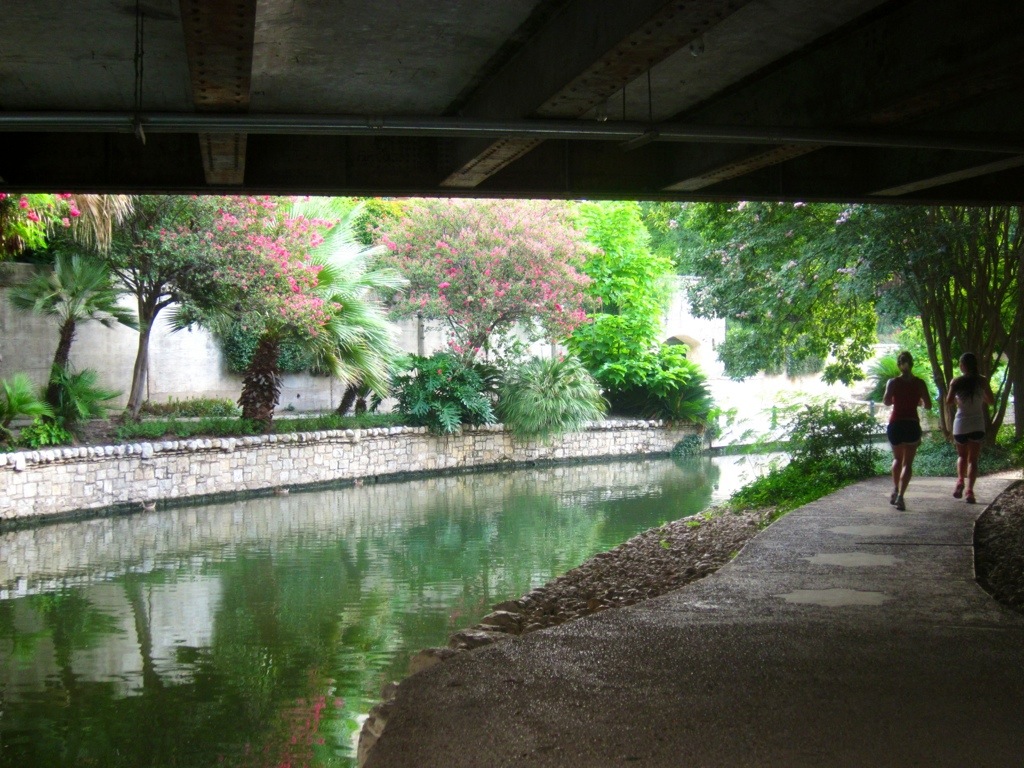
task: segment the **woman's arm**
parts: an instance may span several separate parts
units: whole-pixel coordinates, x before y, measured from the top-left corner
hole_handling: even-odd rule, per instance
[[[944,401],[947,406],[951,406],[955,404],[955,396],[954,394],[955,386],[958,382],[959,377],[956,377],[948,384],[946,396]]]
[[[920,386],[921,393],[920,400],[923,406],[927,410],[931,410],[932,406],[932,403],[927,385],[923,379],[918,379]]]
[[[883,398],[883,404],[886,406],[892,406],[893,400],[892,392],[894,379],[890,379],[887,383]]]
[[[984,402],[989,405],[994,405],[995,401],[993,393],[992,393],[988,379],[982,379],[982,393]]]

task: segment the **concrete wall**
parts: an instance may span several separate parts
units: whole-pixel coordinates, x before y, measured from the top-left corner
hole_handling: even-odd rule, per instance
[[[214,397],[235,401],[241,392],[241,376],[228,372],[216,341],[204,329],[172,332],[164,315],[159,317],[151,339],[147,399],[155,403],[200,397]],[[56,322],[13,309],[4,287],[30,278],[33,268],[20,264],[0,264],[0,378],[6,378],[16,372],[26,372],[40,385],[46,380],[57,342]],[[77,369],[96,369],[103,386],[123,392],[114,407],[123,407],[127,399],[138,342],[137,332],[120,326],[109,330],[96,322],[81,325],[71,352],[71,364]],[[713,347],[724,337],[724,322],[692,319],[683,294],[677,291],[664,325],[663,339],[682,336],[699,340],[693,355],[712,377],[719,374]],[[285,375],[279,407],[301,412],[332,410],[337,406],[345,389],[335,379],[302,375]],[[400,348],[409,353],[419,353],[417,320],[412,318],[396,323],[395,334]],[[422,349],[428,355],[447,347],[446,337],[441,324],[425,321]],[[552,355],[551,344],[538,343],[530,349],[536,356]],[[135,307],[129,299],[125,306]]]
[[[499,425],[470,429],[451,436],[432,435],[425,428],[399,427],[235,438],[176,441],[111,446],[79,447],[5,454],[0,453],[0,520],[12,520],[115,507],[143,509],[145,502],[160,502],[401,474],[493,466],[550,460],[576,460],[667,453],[682,439],[698,431],[695,427],[668,427],[653,421],[594,422],[588,429],[545,443],[535,440],[516,440]]]
[[[222,398],[235,401],[241,392],[241,376],[228,371],[216,340],[204,329],[173,332],[165,315],[160,315],[150,341],[147,399],[156,403],[201,397]],[[7,297],[6,286],[26,279],[33,273],[30,266],[18,264],[2,265],[6,278],[0,278],[0,379],[23,371],[41,385],[48,376],[58,338],[56,321],[14,309]],[[127,400],[138,343],[138,333],[121,325],[110,329],[94,322],[80,325],[71,353],[71,365],[77,369],[92,369],[98,371],[101,385],[122,392],[113,405],[122,408]],[[292,406],[296,411],[331,410],[337,406],[345,388],[335,379],[300,374],[284,376],[280,407]],[[396,328],[404,340],[410,337],[415,351],[415,320],[408,322],[412,329]],[[426,334],[429,351],[441,344],[439,330],[433,330]],[[126,299],[124,305],[134,309],[133,301]]]

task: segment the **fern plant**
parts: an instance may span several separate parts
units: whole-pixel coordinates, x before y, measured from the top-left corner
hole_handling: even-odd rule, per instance
[[[568,357],[562,360],[534,358],[511,369],[506,375],[499,394],[498,413],[507,429],[516,437],[540,437],[546,439],[552,436],[580,430],[587,422],[602,418],[607,408],[598,383],[576,357]]]
[[[414,425],[427,427],[432,431],[443,434],[455,433],[463,424],[474,425],[495,423],[496,419],[491,398],[485,392],[487,384],[483,375],[470,363],[452,353],[438,353],[430,357],[411,356],[412,367],[395,377],[394,393],[397,399],[397,408]]]
[[[36,417],[53,415],[52,409],[37,394],[35,385],[25,373],[16,373],[9,379],[0,379],[0,442],[14,443],[14,436],[10,428],[11,421],[20,416]]]

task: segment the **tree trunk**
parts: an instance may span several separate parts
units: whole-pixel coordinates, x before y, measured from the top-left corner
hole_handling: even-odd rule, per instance
[[[70,356],[70,351],[76,332],[76,322],[72,319],[68,319],[61,326],[60,331],[59,342],[54,357],[53,364],[62,368],[67,368]]]
[[[61,326],[58,346],[56,350],[45,396],[47,403],[56,410],[59,404],[58,399],[59,395],[58,386],[53,377],[53,372],[58,369],[67,370],[70,356],[70,351],[76,332],[76,322],[72,319],[68,319]]]
[[[258,343],[251,362],[244,375],[241,395],[238,402],[242,410],[242,417],[260,423],[265,431],[269,433],[275,408],[278,403],[282,384],[278,366],[280,347],[280,340],[272,336],[262,336]]]
[[[1015,439],[1020,440],[1024,435],[1024,339],[1018,337],[1012,340],[1008,347],[1008,360],[1009,374],[1011,378],[1014,404],[1014,411],[1013,415],[1015,434]]]
[[[346,388],[336,412],[340,416],[344,416],[352,406],[356,399],[358,389],[358,385],[354,384],[349,384]]]
[[[140,323],[137,352],[133,368],[133,375],[129,398],[126,407],[126,416],[133,420],[137,420],[143,403],[145,399],[145,389],[148,373],[148,349],[154,317],[144,319],[140,308]]]

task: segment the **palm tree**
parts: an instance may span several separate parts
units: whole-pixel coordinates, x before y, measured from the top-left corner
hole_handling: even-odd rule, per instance
[[[43,267],[28,283],[17,286],[10,291],[10,298],[16,308],[56,319],[58,324],[59,338],[53,361],[54,371],[67,369],[72,344],[79,324],[96,321],[109,328],[119,323],[134,329],[138,327],[134,313],[118,304],[120,292],[113,282],[110,272],[102,262],[86,257],[79,253],[57,247],[52,269]],[[56,406],[58,397],[57,385],[51,376],[45,399],[51,406]]]
[[[402,354],[395,340],[395,328],[388,320],[380,299],[405,287],[408,281],[393,269],[374,269],[370,267],[371,258],[381,250],[376,247],[366,247],[357,240],[353,225],[361,213],[361,206],[347,212],[333,229],[314,255],[314,259],[320,266],[318,292],[324,299],[337,307],[326,327],[327,332],[323,337],[311,340],[310,349],[322,367],[330,370],[352,390],[367,390],[382,397],[389,392],[394,361]],[[309,206],[317,201],[303,201],[303,206]]]

